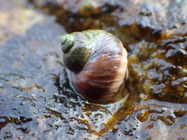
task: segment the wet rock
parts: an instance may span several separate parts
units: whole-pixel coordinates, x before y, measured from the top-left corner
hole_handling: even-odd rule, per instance
[[[153,44],[155,43],[150,43],[143,41],[139,43],[128,46],[133,51],[129,56],[129,64],[130,74],[134,76],[129,76],[130,83],[130,87],[133,93],[140,93],[145,94],[144,100],[145,99],[155,98],[162,101],[176,102],[179,103],[187,103],[187,70],[186,72],[187,65],[186,60],[187,62],[187,37],[174,36],[169,39],[164,41],[159,45]],[[133,91],[134,87],[137,91]]]
[[[186,139],[187,128],[186,83],[186,21],[182,22],[183,16],[185,17],[186,4],[185,1],[171,1],[159,2],[152,6],[153,1],[124,1],[113,1],[111,2],[99,0],[94,2],[88,1],[84,5],[83,1],[73,0],[75,1],[43,1],[45,0],[34,1],[35,5],[55,15],[59,21],[64,24],[66,28],[73,31],[91,28],[101,28],[113,32],[121,38],[129,52],[129,80],[126,85],[130,92],[129,96],[118,102],[107,104],[95,104],[88,101],[75,93],[69,85],[65,68],[62,63],[60,45],[58,37],[68,32],[61,26],[55,22],[56,18],[44,14],[34,8],[23,0],[18,1],[13,0],[9,1],[0,1],[0,17],[4,20],[0,24],[1,29],[0,34],[0,93],[0,139],[61,139],[65,137],[67,139],[159,139]],[[174,15],[171,9],[173,8],[176,12]]]
[[[2,36],[0,47],[0,109],[1,107],[0,114],[0,138],[5,139],[60,139],[65,137],[68,139],[73,139],[81,136],[80,139],[85,138],[98,137],[97,133],[103,129],[104,129],[104,125],[123,104],[124,100],[110,105],[99,105],[90,103],[86,100],[73,92],[73,91],[70,87],[62,61],[60,46],[59,36],[66,33],[63,27],[56,23],[54,17],[45,16],[41,12],[31,8],[26,8],[23,3],[18,3],[18,5],[14,5],[14,1],[12,1],[13,7],[11,13],[7,10],[3,13],[5,17],[15,16],[9,14],[14,13],[17,18],[17,11],[23,11],[21,16],[25,17],[24,21],[14,18],[18,20],[5,21],[1,26],[6,27],[5,30],[0,31],[4,34],[7,30],[10,24],[16,25],[11,28],[12,34],[9,36]],[[16,31],[18,26],[20,30],[22,25],[23,27],[21,32]],[[32,16],[27,16],[27,10],[31,12]],[[28,23],[27,27],[23,25]],[[32,20],[32,24],[30,24],[30,20]],[[24,9],[20,9],[21,6]]]
[[[37,7],[42,8],[49,12],[57,17],[58,21],[62,23],[68,30],[73,31],[89,29],[101,28],[116,34],[123,40],[125,44],[129,43],[133,43],[140,40],[145,39],[150,41],[156,41],[160,39],[166,38],[174,34],[183,34],[183,35],[187,33],[186,27],[187,19],[187,8],[187,4],[185,0],[168,0],[164,1],[160,0],[156,2],[153,0],[134,1],[128,0],[117,0],[113,1],[101,0],[94,1],[89,0],[85,2],[84,0],[75,0],[71,1],[65,0],[61,1],[55,0],[48,0],[50,1],[41,0],[37,1],[33,0],[28,0],[31,2]]]
[[[56,15],[57,18],[65,27],[71,31],[83,30],[92,28],[101,28],[117,35],[123,42],[129,53],[129,70],[130,88],[135,84],[138,92],[130,91],[134,94],[140,94],[141,92],[149,98],[154,98],[165,101],[187,103],[186,99],[187,87],[186,89],[187,81],[186,77],[187,75],[186,71],[187,51],[186,41],[187,29],[187,2],[183,0],[182,1],[174,0],[158,1],[150,0],[136,1],[126,0],[128,1],[120,0],[111,1],[99,0],[94,2],[90,1],[83,3],[83,0],[67,1],[60,1],[56,0],[47,2],[43,0],[39,2],[32,0],[30,1],[38,7],[46,7],[51,14]]]

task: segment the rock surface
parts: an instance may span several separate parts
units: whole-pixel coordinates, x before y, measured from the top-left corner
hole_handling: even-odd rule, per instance
[[[118,0],[110,2],[106,0],[101,0],[93,1],[89,0],[85,3],[81,0],[63,0],[43,1],[45,0],[32,1],[36,6],[55,16],[46,15],[23,0],[12,0],[6,1],[0,0],[0,38],[0,135],[0,139],[77,139],[96,139],[100,140],[127,139],[187,139],[187,41],[186,27],[187,17],[187,4],[185,0],[147,1],[148,0],[138,1],[129,1]],[[117,102],[109,104],[97,104],[91,103],[74,92],[69,85],[66,72],[62,62],[59,39],[60,35],[68,32],[59,24],[55,20],[63,24],[68,31],[73,31],[91,28],[102,28],[115,34],[121,38],[129,53],[129,79],[126,84],[129,94],[129,96]]]
[[[187,103],[187,63],[187,46],[186,42],[187,30],[187,2],[184,0],[168,0],[164,1],[160,0],[156,2],[153,0],[134,1],[128,0],[120,0],[110,1],[102,0],[94,1],[88,0],[85,4],[84,0],[79,0],[69,1],[65,0],[61,1],[56,0],[47,2],[43,0],[38,1],[30,0],[37,7],[48,7],[48,10],[51,14],[56,15],[57,19],[71,31],[83,30],[93,28],[101,28],[113,33],[119,37],[129,52],[129,76],[131,87],[136,83],[137,92],[146,94],[147,98],[155,98],[164,101]]]

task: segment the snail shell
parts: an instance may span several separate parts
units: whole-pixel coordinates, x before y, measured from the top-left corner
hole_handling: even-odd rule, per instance
[[[76,91],[92,101],[106,101],[110,100],[117,95],[124,86],[124,82],[125,74],[127,66],[127,53],[119,39],[113,35],[105,31],[101,30],[86,30],[88,31],[76,32],[62,36],[61,41],[63,54],[63,58],[65,66],[71,71],[71,80]]]

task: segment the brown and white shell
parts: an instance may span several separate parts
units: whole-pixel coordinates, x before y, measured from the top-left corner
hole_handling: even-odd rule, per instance
[[[72,59],[81,59],[82,55],[85,62],[78,60],[72,60],[70,66],[75,65],[70,68],[71,74],[71,80],[76,91],[92,101],[106,101],[110,100],[116,96],[120,92],[124,85],[125,76],[127,67],[127,52],[118,38],[111,34],[105,31],[101,30],[88,30],[81,32],[77,32],[70,34],[64,36],[66,37],[62,37],[62,50],[66,50],[63,55],[65,66],[70,61],[65,59],[71,59],[69,56],[69,58],[65,55],[72,56],[67,53],[69,53],[74,55]],[[77,63],[83,62],[85,64],[80,64],[81,66],[73,72],[73,69]],[[72,53],[76,48],[78,49],[83,48],[84,51],[76,51],[79,53]],[[70,35],[71,41],[68,42],[67,39]],[[70,46],[67,50],[67,44],[71,44],[71,48]],[[82,54],[85,50],[86,58]],[[87,48],[88,52],[84,49]]]

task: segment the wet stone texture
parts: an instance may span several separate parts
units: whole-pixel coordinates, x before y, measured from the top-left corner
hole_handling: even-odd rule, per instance
[[[138,87],[136,92],[140,93],[145,94],[144,99],[155,98],[162,101],[166,101],[180,103],[187,103],[187,46],[187,37],[172,36],[172,38],[165,40],[159,45],[157,45],[143,41],[134,45],[128,45],[133,50],[131,55],[129,55],[129,59],[131,64],[129,66],[129,70],[130,68],[133,76],[135,77],[130,77],[130,84],[131,86],[135,83],[135,79],[140,83],[134,86]],[[148,51],[146,54],[145,50]]]
[[[109,2],[106,0],[88,1],[80,0],[50,0],[29,0],[32,5],[23,0],[12,0],[6,1],[0,0],[0,90],[0,139],[51,139],[58,140],[71,139],[109,140],[138,139],[155,140],[160,139],[173,140],[182,140],[187,139],[187,14],[187,4],[186,0],[167,0],[163,1],[145,0],[138,1],[124,0],[118,0]],[[75,93],[69,85],[66,70],[62,63],[59,36],[68,32],[87,29],[91,28],[101,28],[111,32],[118,36],[123,42],[129,54],[128,58],[129,62],[128,68],[129,72],[128,81],[126,81],[126,89],[128,90],[129,96],[117,102],[108,104],[95,104],[88,101]],[[33,5],[38,8],[34,9]]]

